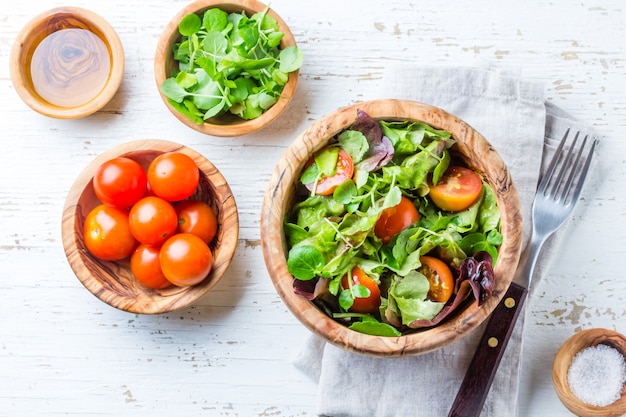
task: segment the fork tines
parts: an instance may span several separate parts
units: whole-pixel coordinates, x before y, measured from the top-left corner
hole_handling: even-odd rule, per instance
[[[568,128],[558,146],[555,152],[554,156],[543,177],[539,186],[538,192],[546,195],[551,195],[555,201],[559,201],[566,206],[575,202],[579,198],[585,178],[589,169],[592,157],[595,147],[598,142],[598,138],[593,138],[589,150],[585,153],[583,153],[587,144],[589,134],[585,134],[581,145],[577,147],[577,143],[581,135],[580,131],[577,131],[571,144],[565,147],[571,129]],[[553,176],[558,167],[559,168],[557,176]]]

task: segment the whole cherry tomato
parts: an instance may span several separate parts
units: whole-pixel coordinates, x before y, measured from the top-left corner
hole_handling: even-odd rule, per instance
[[[449,267],[444,262],[437,258],[429,256],[423,256],[419,258],[422,264],[417,270],[429,279],[430,289],[427,295],[427,298],[436,302],[447,302],[452,295],[454,287],[454,281],[452,273]]]
[[[429,195],[434,204],[443,210],[455,212],[464,210],[468,208],[480,197],[482,190],[482,182],[478,174],[471,169],[459,166],[450,166],[438,182],[438,183],[430,186]]]
[[[143,198],[133,205],[130,210],[129,215],[130,230],[132,234],[139,242],[151,245],[159,246],[168,238],[176,233],[178,222],[178,218],[175,210],[171,203],[161,198],[153,196],[149,196]]]
[[[198,284],[206,278],[211,270],[213,263],[213,257],[209,247],[202,239],[197,236],[190,233],[177,233],[166,241],[161,248],[160,255],[161,268],[166,278],[175,285],[180,286],[188,286]]]
[[[193,195],[199,183],[199,168],[193,159],[188,155],[178,152],[166,152],[155,157],[148,166],[147,173],[147,178],[152,193],[166,200],[174,202],[183,200]]]
[[[197,200],[185,200],[174,205],[178,216],[178,227],[177,231],[180,233],[191,233],[198,236],[207,243],[211,242],[216,234],[217,230],[217,218],[212,208],[205,202]]]
[[[137,242],[130,231],[128,210],[122,209],[101,204],[90,211],[85,219],[83,227],[83,233],[84,241],[88,251],[94,256],[102,260],[111,261],[121,260],[131,255],[137,245]]]
[[[374,234],[381,239],[385,245],[395,236],[403,230],[419,220],[419,214],[414,204],[409,199],[404,196],[403,195],[400,202],[398,205],[384,209],[375,225]]]
[[[348,274],[344,275],[341,282],[343,290],[346,290],[355,285],[361,285],[366,287],[369,291],[369,296],[365,297],[355,297],[352,305],[349,310],[356,313],[363,313],[363,314],[376,312],[380,306],[381,300],[380,290],[376,282],[370,277],[359,267],[355,265],[351,272],[351,284],[348,279]]]
[[[319,195],[331,195],[337,187],[345,182],[346,180],[351,179],[354,173],[354,164],[349,154],[342,149],[338,149],[337,160],[334,173],[331,175],[322,174],[317,182],[306,184],[306,186],[310,191],[315,190],[315,193]],[[315,163],[313,159],[309,164]]]
[[[147,184],[147,176],[144,170],[140,164],[134,160],[126,157],[118,157],[105,162],[99,166],[94,175],[92,182],[95,194],[101,202],[107,205],[119,208],[127,208],[131,206],[145,195]]]
[[[159,256],[160,252],[160,247],[143,244],[140,244],[131,255],[130,262],[130,268],[133,275],[140,283],[146,287],[154,289],[162,289],[172,285],[164,276],[161,269]]]

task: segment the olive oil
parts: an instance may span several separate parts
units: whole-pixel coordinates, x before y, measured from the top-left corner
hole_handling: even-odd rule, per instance
[[[36,48],[33,54],[30,67],[32,80],[35,90],[43,99],[57,106],[70,108],[85,104],[97,96],[106,84],[111,70],[111,59],[109,51],[104,42],[95,34],[89,30],[74,28],[70,28],[54,32],[47,36]]]

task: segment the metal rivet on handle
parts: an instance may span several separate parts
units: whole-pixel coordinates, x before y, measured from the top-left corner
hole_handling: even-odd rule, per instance
[[[498,346],[499,342],[497,338],[496,337],[492,337],[488,339],[488,346],[494,348]]]
[[[504,304],[507,308],[513,308],[515,305],[516,304],[515,299],[511,298],[513,297],[509,297],[505,299]]]

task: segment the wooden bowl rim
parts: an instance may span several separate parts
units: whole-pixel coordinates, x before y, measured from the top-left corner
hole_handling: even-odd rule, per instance
[[[10,56],[10,71],[13,84],[19,96],[27,105],[37,112],[45,116],[58,119],[76,119],[88,116],[99,110],[109,102],[117,92],[121,84],[124,72],[125,62],[123,45],[116,31],[103,17],[92,11],[82,7],[72,6],[64,6],[50,9],[41,13],[34,17],[24,26],[15,39]],[[46,27],[46,23],[58,15],[68,15],[87,26],[89,30],[93,32],[106,44],[110,51],[111,61],[111,67],[107,83],[96,97],[80,106],[70,107],[61,107],[48,102],[37,94],[21,62],[30,60],[26,59],[31,49],[35,47],[33,40]],[[50,31],[46,35],[54,32]]]
[[[210,123],[206,121],[202,124],[197,124],[174,109],[160,90],[160,86],[169,76],[166,72],[165,64],[167,56],[171,55],[169,48],[175,40],[181,38],[178,34],[178,24],[185,15],[192,13],[199,13],[211,8],[221,8],[225,9],[252,12],[263,11],[268,6],[256,0],[233,0],[229,1],[217,0],[195,0],[179,11],[169,22],[165,27],[158,41],[155,55],[154,66],[155,79],[158,93],[165,105],[174,116],[185,125],[199,132],[209,135],[220,137],[230,137],[247,135],[262,129],[274,122],[287,108],[295,94],[299,76],[299,70],[289,73],[288,80],[277,102],[260,116],[251,120],[240,119],[235,116],[227,116],[231,123]],[[296,46],[296,41],[289,27],[283,19],[277,14],[273,8],[269,8],[268,14],[272,16],[278,23],[280,30],[285,34],[280,44],[281,48]]]
[[[65,201],[62,218],[62,241],[67,260],[78,279],[90,292],[102,301],[118,309],[139,314],[160,314],[187,307],[205,295],[222,279],[232,260],[238,243],[239,229],[238,213],[235,198],[225,178],[213,163],[198,152],[186,146],[171,141],[156,139],[127,141],[100,154],[87,165],[72,184]],[[96,169],[104,162],[118,156],[129,156],[142,153],[161,153],[174,151],[182,152],[192,157],[214,188],[215,199],[221,206],[218,216],[219,224],[216,249],[213,254],[214,258],[213,268],[205,280],[195,286],[183,287],[171,286],[162,290],[152,290],[138,285],[138,294],[130,291],[128,295],[123,296],[109,288],[107,284],[92,274],[82,272],[88,271],[87,258],[107,270],[120,263],[99,261],[90,255],[81,243],[82,239],[77,235],[77,231],[82,231],[83,225],[76,222],[78,218],[84,219],[87,213],[80,213],[78,202],[89,185]]]
[[[505,163],[486,139],[465,122],[437,107],[411,100],[379,99],[349,105],[319,119],[298,136],[288,148],[276,166],[265,194],[261,217],[261,240],[265,262],[276,290],[291,312],[311,331],[337,346],[352,351],[370,355],[392,357],[417,355],[433,351],[460,339],[483,322],[495,308],[511,283],[521,253],[522,231],[522,220],[519,196]],[[287,210],[285,198],[311,153],[321,149],[330,139],[355,121],[357,109],[362,109],[377,120],[420,120],[436,127],[452,131],[454,137],[458,140],[469,134],[474,135],[482,153],[488,154],[498,165],[498,184],[491,184],[495,191],[502,188],[502,192],[497,194],[498,204],[501,208],[503,236],[509,248],[508,252],[500,255],[495,267],[497,279],[492,297],[479,308],[475,302],[439,326],[399,337],[382,337],[367,335],[353,331],[330,318],[306,299],[293,293],[293,277],[288,273],[285,256],[286,250],[284,245],[283,214]],[[451,330],[442,333],[443,326]]]
[[[568,410],[581,417],[617,417],[626,414],[626,383],[622,389],[621,397],[615,402],[606,406],[596,406],[586,403],[575,396],[570,389],[568,379],[568,371],[574,356],[584,348],[604,344],[617,349],[626,357],[626,336],[614,330],[603,328],[590,328],[576,333],[569,337],[558,349],[553,363],[552,374],[553,385],[558,397]]]

